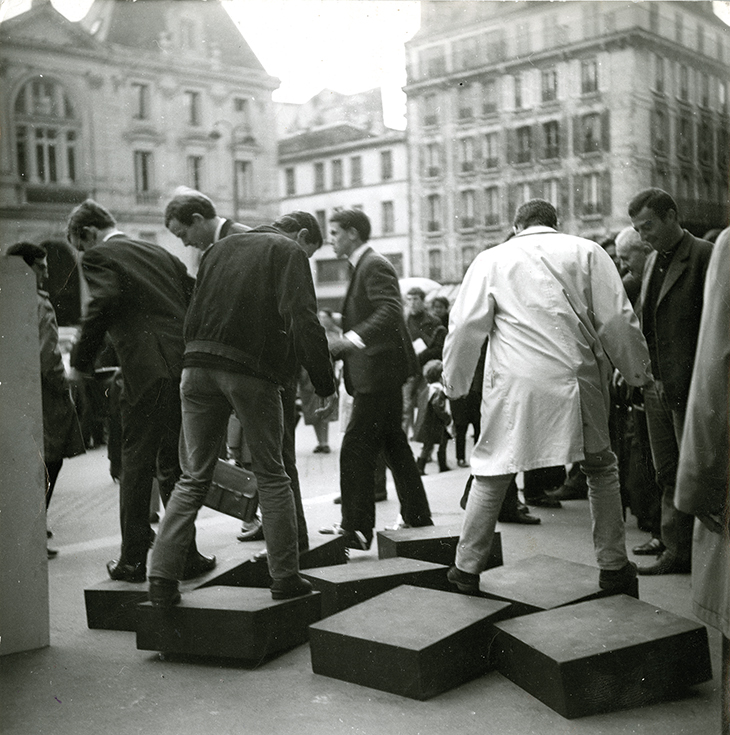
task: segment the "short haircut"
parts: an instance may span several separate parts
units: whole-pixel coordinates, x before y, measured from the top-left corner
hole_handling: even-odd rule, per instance
[[[47,257],[47,251],[45,247],[26,241],[13,244],[7,251],[6,255],[14,255],[22,257],[28,266],[32,267],[36,260],[40,260]]]
[[[92,199],[87,199],[75,208],[70,214],[67,225],[67,237],[70,243],[72,236],[80,237],[84,228],[89,227],[95,227],[99,229],[105,229],[116,226],[116,221],[109,211],[104,207]]]
[[[354,209],[342,209],[335,212],[330,218],[330,222],[339,223],[344,230],[355,229],[360,237],[361,242],[365,243],[369,240],[371,232],[371,224],[369,219],[365,213],[360,210]]]
[[[407,290],[407,296],[418,296],[421,300],[425,300],[426,295],[424,290],[419,287],[415,286]]]
[[[427,361],[423,368],[423,374],[427,382],[430,383],[438,382],[441,378],[443,370],[443,364],[441,360],[437,359]]]
[[[176,219],[185,226],[189,226],[193,224],[193,214],[200,214],[203,218],[208,220],[216,217],[217,215],[215,207],[211,199],[200,192],[192,189],[186,189],[185,191],[175,195],[171,201],[167,204],[165,211],[165,226],[168,227],[171,220]]]
[[[649,208],[658,215],[663,220],[669,210],[674,210],[678,215],[679,211],[676,203],[672,196],[662,189],[656,188],[649,188],[640,192],[632,198],[628,208],[628,213],[631,218],[636,217],[643,208]]]
[[[431,301],[432,305],[436,303],[439,303],[444,306],[444,308],[448,310],[450,308],[450,304],[448,298],[444,296],[436,296]]]
[[[617,247],[621,246],[625,246],[633,250],[644,250],[649,246],[642,242],[641,235],[631,226],[627,226],[618,233],[615,238],[615,243]]]
[[[532,226],[541,226],[557,228],[557,213],[555,207],[548,201],[541,199],[531,199],[520,206],[516,212],[513,224],[517,228],[526,228]]]
[[[320,226],[316,218],[310,213],[301,210],[297,210],[279,217],[272,225],[283,232],[297,234],[301,229],[305,229],[309,232],[308,242],[319,247],[323,244],[323,238]]]

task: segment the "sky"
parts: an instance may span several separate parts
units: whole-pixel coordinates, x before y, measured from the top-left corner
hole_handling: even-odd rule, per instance
[[[401,129],[405,128],[405,95],[400,88],[406,83],[404,43],[416,33],[420,24],[420,3],[413,0],[223,0],[223,4],[239,26],[244,37],[268,73],[280,79],[282,86],[272,94],[275,101],[303,103],[325,88],[348,94],[382,87],[386,125]],[[78,20],[86,14],[92,0],[51,0],[57,10],[72,20]],[[29,6],[27,0],[0,0],[1,4],[14,13]]]

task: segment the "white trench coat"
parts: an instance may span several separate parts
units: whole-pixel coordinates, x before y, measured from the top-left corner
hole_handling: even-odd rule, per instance
[[[481,410],[481,435],[470,459],[473,474],[490,476],[570,463],[582,459],[585,452],[598,452],[608,447],[609,383],[614,365],[630,385],[643,385],[650,377],[650,361],[647,346],[615,265],[602,248],[592,241],[563,234],[546,227],[530,227],[509,241],[480,254],[469,267],[450,314],[450,326],[444,349],[444,381],[449,398],[460,397],[468,392],[483,343],[489,337]]]

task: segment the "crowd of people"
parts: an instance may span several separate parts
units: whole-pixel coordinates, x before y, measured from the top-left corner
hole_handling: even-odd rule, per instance
[[[497,521],[537,524],[527,506],[559,508],[562,500],[588,499],[601,589],[630,593],[637,575],[692,574],[697,615],[722,630],[727,664],[730,613],[727,482],[728,460],[728,230],[722,231],[715,246],[682,228],[677,204],[667,192],[653,188],[638,193],[626,208],[631,224],[607,247],[559,231],[556,208],[544,200],[529,200],[516,211],[513,231],[504,243],[479,254],[468,269],[454,303],[414,287],[402,296],[395,267],[370,245],[371,223],[362,210],[337,209],[330,220],[329,239],[338,258],[347,259],[351,273],[338,324],[332,312],[318,308],[308,259],[325,241],[316,218],[302,211],[252,229],[219,216],[211,199],[193,190],[180,190],[165,209],[165,225],[183,244],[202,251],[196,279],[164,248],[125,236],[108,209],[89,199],[71,211],[67,240],[79,251],[90,298],[67,377],[63,372],[53,310],[42,287],[46,253],[33,243],[18,243],[8,253],[22,256],[37,274],[46,461],[49,499],[63,460],[84,450],[67,386],[91,372],[108,334],[121,367],[120,556],[106,565],[111,579],[148,583],[151,604],[166,607],[181,600],[177,582],[211,571],[217,561],[196,549],[195,522],[235,415],[257,485],[261,521],[238,538],[264,538],[273,598],[286,599],[311,592],[311,584],[299,574],[299,554],[310,545],[296,466],[294,434],[300,406],[317,436],[316,452],[329,453],[328,425],[336,414],[340,380],[348,396],[340,458],[340,520],[319,532],[340,536],[348,549],[367,551],[373,540],[376,501],[384,496],[384,467],[392,473],[400,510],[399,527],[420,527],[434,524],[422,478],[435,448],[439,472],[448,472],[447,443],[453,434],[457,464],[472,471],[463,500],[464,522],[449,580],[460,592],[477,593]],[[628,507],[651,537],[632,552],[655,559],[640,567],[628,559],[624,518]],[[150,498],[155,478],[165,510],[156,538],[150,527]],[[523,505],[517,496],[516,473],[524,473]],[[470,425],[475,435],[470,458],[466,456],[466,436]],[[417,459],[408,440],[422,444]]]

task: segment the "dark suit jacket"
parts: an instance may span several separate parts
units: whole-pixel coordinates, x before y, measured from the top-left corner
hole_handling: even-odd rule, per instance
[[[344,371],[345,385],[348,393],[376,393],[390,390],[402,386],[406,379],[418,371],[418,364],[405,323],[401,296],[397,276],[393,267],[386,258],[370,248],[364,252],[355,269],[344,300],[343,309],[343,332],[354,330],[366,344],[365,348],[348,352],[344,359]]]
[[[237,234],[242,234],[251,230],[251,228],[245,225],[241,224],[229,219],[226,219],[221,229],[218,240],[220,240],[230,235]]]
[[[83,255],[82,268],[91,295],[79,340],[73,350],[71,365],[83,372],[92,372],[95,358],[103,343],[105,332],[109,333],[121,364],[126,399],[134,404],[147,387],[160,378],[180,379],[184,348],[183,327],[186,310],[195,282],[180,260],[158,245],[130,239],[122,235],[116,235],[90,249]]]
[[[673,410],[683,411],[686,405],[692,373],[702,310],[705,277],[712,249],[712,243],[695,237],[685,230],[684,235],[671,261],[663,282],[654,312],[657,359],[658,364],[652,364],[652,371],[655,378],[662,381],[668,399]],[[647,293],[658,254],[653,252],[648,255],[643,274],[640,301],[642,326],[646,335],[652,318],[647,300]]]

